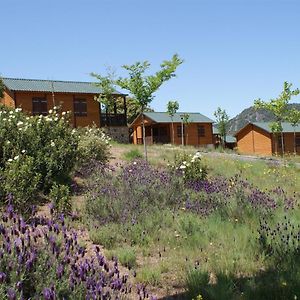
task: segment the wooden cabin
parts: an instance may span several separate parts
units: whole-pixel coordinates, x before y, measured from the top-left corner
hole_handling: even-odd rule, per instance
[[[3,104],[15,108],[20,107],[25,112],[31,115],[45,115],[55,106],[61,106],[62,111],[71,111],[71,124],[75,127],[79,127],[95,125],[99,127],[115,127],[116,131],[123,127],[127,133],[127,141],[128,139],[127,117],[126,100],[126,95],[116,91],[113,95],[115,101],[122,99],[123,107],[123,113],[117,113],[117,107],[115,103],[113,113],[106,113],[102,111],[100,103],[94,99],[101,94],[101,89],[91,82],[60,81],[52,80],[18,79],[20,78],[2,78],[5,87],[4,96],[0,101]]]
[[[273,154],[278,154],[282,153],[281,135],[274,135],[270,129],[271,123],[265,122],[261,122],[257,123],[250,123],[238,131],[235,135],[237,141],[237,145],[238,151],[242,154],[251,154],[271,156]],[[289,123],[282,123],[284,142],[284,152],[290,154],[294,153],[294,140],[295,140],[296,152],[298,154],[300,154],[300,125],[294,127]],[[294,139],[294,133],[296,138]]]
[[[173,118],[174,136],[174,144],[180,145],[183,141],[183,145],[204,146],[213,144],[213,135],[212,126],[213,120],[199,113],[176,113]],[[133,144],[143,144],[142,125],[142,119],[144,117],[146,141],[147,144],[165,144],[173,142],[172,125],[172,118],[165,112],[146,112],[141,114],[134,120],[130,126],[133,131]],[[189,114],[189,120],[188,124],[184,124],[183,119],[184,114]]]

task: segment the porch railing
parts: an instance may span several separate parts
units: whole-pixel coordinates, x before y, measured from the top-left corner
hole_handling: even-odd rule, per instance
[[[127,126],[126,114],[112,114],[111,113],[105,114],[106,113],[101,113],[100,118],[101,126]]]

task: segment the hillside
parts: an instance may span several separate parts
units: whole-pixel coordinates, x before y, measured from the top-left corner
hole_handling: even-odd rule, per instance
[[[274,115],[264,109],[255,110],[253,106],[252,106],[244,110],[243,110],[243,111],[235,117],[230,120],[229,123],[229,131],[232,135],[234,133],[243,127],[250,122],[269,122],[274,120]],[[296,108],[300,110],[300,104],[298,103],[292,103],[294,104],[289,104],[289,108]]]

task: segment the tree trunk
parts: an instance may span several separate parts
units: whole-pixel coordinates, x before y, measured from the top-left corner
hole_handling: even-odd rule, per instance
[[[295,126],[293,127],[294,131],[294,154],[296,157],[296,133]]]
[[[147,152],[146,138],[145,131],[145,126],[144,119],[143,108],[142,110],[142,128],[143,140],[144,150],[145,160],[148,161]]]
[[[175,144],[174,139],[174,129],[173,118],[172,121],[172,144],[174,145]]]
[[[284,141],[283,132],[281,132],[281,138],[282,152],[283,157],[284,155],[285,150],[284,147]]]

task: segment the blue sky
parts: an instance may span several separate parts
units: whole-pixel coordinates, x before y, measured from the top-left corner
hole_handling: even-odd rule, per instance
[[[152,64],[150,72],[156,72],[162,60],[171,58],[174,53],[178,53],[185,61],[178,69],[176,78],[166,83],[157,93],[151,105],[156,111],[165,111],[168,100],[179,100],[181,111],[198,111],[211,117],[218,106],[225,108],[231,117],[252,104],[255,98],[269,99],[278,95],[285,79],[300,88],[300,1],[294,0],[211,0],[207,1],[195,0],[73,0],[9,0],[1,2],[2,43],[0,49],[0,75],[10,77],[90,81],[89,72],[104,73],[107,65],[115,67],[118,73],[124,75],[120,66],[142,60],[148,60]]]

